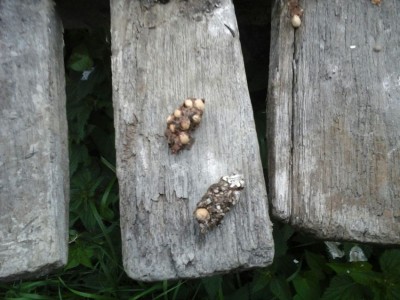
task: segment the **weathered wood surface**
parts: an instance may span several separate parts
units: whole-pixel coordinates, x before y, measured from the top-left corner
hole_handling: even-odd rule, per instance
[[[175,278],[204,276],[236,269],[269,265],[273,257],[273,242],[271,234],[271,225],[268,215],[267,198],[251,106],[246,81],[234,9],[231,1],[172,1],[164,5],[135,1],[111,0],[113,91],[115,119],[117,159],[117,174],[119,180],[124,267],[130,277],[145,281]],[[203,237],[192,214],[198,202],[211,184],[218,182],[219,178],[235,171],[244,174],[247,187],[242,194],[241,200],[225,218],[225,223]],[[200,97],[206,99],[206,108],[202,123],[195,133],[196,142],[191,149],[174,156],[169,152],[164,133],[167,117],[187,97]]]
[[[30,1],[0,0],[0,195],[0,280],[9,280],[41,275],[65,264],[67,259],[67,216],[69,191],[68,174],[67,129],[65,103],[62,26],[54,12],[53,4],[50,0]]]
[[[268,108],[268,127],[271,146],[269,156],[269,183],[274,215],[314,234],[325,239],[350,240],[388,244],[400,243],[400,67],[399,63],[400,47],[400,27],[398,23],[399,0],[384,0],[380,6],[373,5],[370,1],[360,0],[349,1],[345,0],[327,1],[308,0],[299,2],[305,11],[301,27],[295,31],[291,26],[286,1],[276,1],[272,19],[272,32]]]

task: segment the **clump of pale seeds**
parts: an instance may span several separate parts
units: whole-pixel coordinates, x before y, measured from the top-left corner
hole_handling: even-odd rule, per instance
[[[187,98],[179,108],[175,110],[172,114],[167,117],[167,127],[165,131],[165,135],[172,153],[176,154],[183,149],[189,149],[194,142],[194,137],[193,139],[192,134],[201,121],[205,106],[205,100],[198,98]]]

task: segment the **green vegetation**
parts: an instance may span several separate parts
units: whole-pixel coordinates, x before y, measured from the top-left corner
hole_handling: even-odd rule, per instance
[[[298,300],[321,299],[400,299],[400,250],[358,245],[368,261],[350,262],[352,243],[343,243],[338,250],[343,252],[344,256],[335,258],[334,249],[330,251],[325,244],[295,231],[289,226],[278,223],[274,223],[274,236],[276,251],[274,263],[267,268],[194,280],[165,281],[154,283],[142,283],[131,280],[124,273],[121,261],[121,243],[119,223],[118,188],[115,172],[115,161],[113,116],[111,96],[111,82],[109,34],[101,30],[91,31],[67,31],[65,35],[65,54],[67,89],[67,104],[69,127],[71,191],[69,259],[67,266],[55,274],[35,280],[14,282],[0,285],[0,299],[163,299],[227,299],[231,300],[262,299]],[[266,157],[266,147],[264,131],[265,117],[264,95],[262,104],[253,101],[261,148],[262,157]]]

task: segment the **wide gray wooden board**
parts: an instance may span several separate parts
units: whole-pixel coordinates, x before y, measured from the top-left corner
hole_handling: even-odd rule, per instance
[[[286,1],[276,1],[272,19],[272,32],[268,108],[268,137],[271,144],[269,156],[269,182],[274,215],[316,235],[325,239],[395,244],[400,242],[400,43],[400,26],[398,22],[400,2],[396,0],[384,0],[379,7],[366,0],[344,0],[326,1],[308,0],[299,2],[305,11],[300,29],[294,30],[291,25]]]
[[[55,14],[53,4],[51,0],[31,1],[0,0],[0,195],[0,280],[9,280],[41,275],[65,264],[67,260],[68,208],[69,190],[68,177],[67,125],[66,121],[62,26]]]
[[[111,4],[113,89],[116,137],[117,168],[120,190],[121,219],[124,267],[130,277],[144,281],[205,276],[236,269],[266,266],[272,262],[273,246],[265,186],[251,106],[246,81],[237,25],[231,1],[171,1],[165,5],[136,1],[112,0]],[[247,187],[242,194],[241,201],[225,218],[224,224],[203,237],[199,232],[198,226],[192,215],[196,205],[211,184],[216,183],[220,177],[235,171],[244,174]],[[164,134],[167,116],[182,103],[186,97],[198,97],[206,99],[205,113],[202,122],[194,135],[196,140],[191,150],[175,155],[170,154]]]

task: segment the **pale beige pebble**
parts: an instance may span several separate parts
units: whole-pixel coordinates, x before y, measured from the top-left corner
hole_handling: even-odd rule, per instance
[[[198,208],[197,210],[196,208],[195,214],[195,218],[200,221],[205,221],[210,219],[210,215],[207,209],[203,208]]]
[[[197,114],[193,116],[192,119],[194,123],[199,124],[201,121],[201,116]]]
[[[174,116],[177,118],[181,117],[182,113],[181,110],[178,109],[174,111]]]
[[[184,102],[184,106],[188,108],[192,108],[193,106],[193,101],[190,99],[186,99]]]
[[[190,139],[187,133],[183,132],[182,131],[179,135],[180,142],[185,145],[186,144],[188,144],[190,140]]]
[[[204,110],[205,105],[203,100],[201,99],[196,99],[194,102],[194,107],[202,111]]]
[[[294,28],[296,28],[300,27],[301,23],[301,18],[297,15],[293,15],[293,17],[291,19],[291,23]]]

